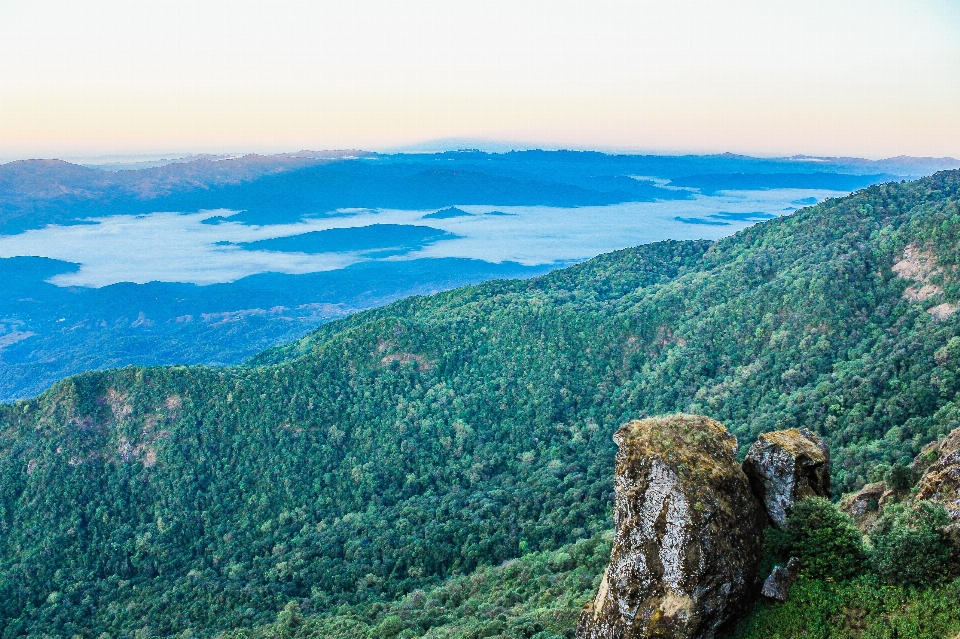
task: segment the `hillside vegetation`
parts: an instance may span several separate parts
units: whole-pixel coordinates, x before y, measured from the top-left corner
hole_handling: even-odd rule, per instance
[[[361,606],[342,606],[322,615],[304,616],[295,603],[289,603],[272,624],[227,633],[227,639],[445,639],[474,639],[493,636],[508,639],[570,639],[583,605],[593,598],[610,554],[609,538],[599,536],[553,551],[531,553],[497,567],[484,567],[469,575],[453,577],[437,587],[415,591],[392,603]],[[871,575],[840,583],[828,579],[801,577],[786,603],[759,602],[747,618],[722,633],[722,639],[853,639],[952,639],[960,628],[960,580],[934,587],[895,587]]]
[[[71,377],[35,399],[0,407],[0,627],[3,637],[33,634],[96,636],[205,635],[312,615],[366,615],[364,623],[393,623],[397,635],[411,629],[389,619],[399,605],[452,588],[479,588],[471,579],[513,579],[510,565],[528,569],[541,594],[559,583],[563,601],[533,600],[529,584],[485,599],[499,622],[540,624],[517,636],[566,632],[545,618],[565,619],[591,592],[602,565],[602,533],[609,529],[615,429],[627,419],[679,411],[704,414],[723,422],[743,443],[772,428],[807,427],[824,436],[833,450],[835,491],[846,492],[866,483],[879,468],[911,460],[924,444],[958,426],[960,315],[952,304],[960,300],[960,172],[945,172],[916,182],[881,185],[755,226],[721,242],[667,242],[621,251],[530,281],[502,281],[406,300],[327,325],[298,343],[264,352],[246,365],[225,369],[196,367],[128,368]],[[800,588],[824,607],[839,599],[817,595],[820,582]]]

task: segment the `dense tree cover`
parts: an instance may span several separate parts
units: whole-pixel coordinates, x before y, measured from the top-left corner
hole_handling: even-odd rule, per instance
[[[120,283],[98,288],[56,286],[46,281],[58,274],[76,271],[80,265],[38,257],[0,258],[0,403],[37,395],[56,382],[76,373],[128,365],[205,364],[221,366],[238,364],[266,348],[298,339],[329,320],[413,295],[436,292],[497,278],[523,278],[546,273],[550,266],[525,266],[508,262],[497,264],[472,259],[430,258],[393,262],[365,261],[343,269],[306,274],[259,273],[228,283],[201,286],[187,283],[151,282],[146,284]],[[10,342],[12,332],[20,333],[21,340]]]
[[[612,431],[626,419],[678,411],[701,413],[719,419],[747,444],[763,430],[805,426],[825,436],[834,451],[834,482],[840,492],[864,484],[875,465],[907,461],[927,442],[958,425],[959,314],[936,317],[926,309],[960,298],[957,278],[960,174],[948,171],[917,182],[882,185],[756,226],[720,242],[668,242],[621,251],[534,280],[493,282],[424,298],[413,298],[329,324],[298,343],[265,352],[247,365],[223,370],[198,367],[130,368],[71,377],[38,398],[0,408],[0,627],[5,637],[26,633],[73,636],[198,633],[269,623],[292,601],[300,615],[379,605],[533,552],[549,553],[608,529],[613,468]],[[944,291],[921,302],[903,294],[910,284],[890,270],[911,244],[935,252],[941,268],[930,276]]]
[[[421,637],[425,639],[500,637],[507,639],[558,639],[572,637],[577,620],[585,602],[593,596],[609,559],[611,534],[605,533],[552,551],[530,553],[496,567],[483,567],[471,574],[452,578],[440,585],[426,590],[417,590],[392,603],[361,606],[343,606],[324,616],[303,616],[295,603],[287,606],[272,624],[228,634],[227,639],[271,639],[285,637],[300,639],[384,639]]]
[[[304,616],[291,604],[270,624],[229,634],[230,639],[384,639],[421,637],[425,639],[475,639],[498,636],[507,639],[555,639],[572,637],[580,609],[595,593],[597,579],[589,581],[590,570],[599,575],[609,557],[600,551],[610,547],[599,543],[597,553],[585,556],[581,548],[592,540],[555,551],[529,554],[502,567],[481,569],[472,575],[454,578],[435,588],[415,592],[395,602],[356,608],[344,607],[324,616]],[[955,605],[960,596],[960,579],[937,589],[891,586],[870,575],[843,582],[810,578],[803,575],[794,587],[790,599],[782,604],[762,600],[742,622],[724,632],[721,639],[792,639],[799,636],[817,639],[944,639],[960,631],[960,619]],[[564,569],[571,559],[580,562],[575,569]]]
[[[439,586],[414,593],[394,602],[357,608],[345,606],[322,616],[303,616],[293,604],[279,613],[274,623],[229,634],[230,639],[378,639],[479,639],[487,636],[508,639],[572,639],[581,607],[594,596],[599,576],[607,561],[609,545],[601,542],[591,555],[583,552],[597,542],[593,539],[554,551],[530,554],[501,567],[480,569],[472,575],[456,577]],[[803,574],[784,604],[761,600],[747,617],[721,634],[721,639],[794,639],[798,637],[817,639],[945,639],[960,631],[960,615],[956,603],[960,598],[960,579],[935,589],[886,584],[871,574],[844,581],[811,578]],[[568,568],[572,558],[577,568]]]

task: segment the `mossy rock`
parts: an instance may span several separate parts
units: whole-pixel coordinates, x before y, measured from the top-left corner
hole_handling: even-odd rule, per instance
[[[743,464],[743,469],[748,477],[756,495],[763,503],[773,524],[781,528],[785,526],[793,503],[807,497],[829,497],[831,493],[829,449],[821,438],[810,430],[793,428],[765,433],[751,447]]]
[[[710,639],[721,625],[744,612],[751,602],[761,553],[761,537],[766,517],[735,457],[737,442],[721,423],[702,416],[681,414],[629,422],[621,427],[613,437],[618,446],[615,480],[615,535],[611,559],[595,598],[583,610],[576,635],[582,639],[659,637],[664,639],[697,638]]]

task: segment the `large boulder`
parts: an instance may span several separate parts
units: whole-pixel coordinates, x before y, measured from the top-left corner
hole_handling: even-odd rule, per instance
[[[622,426],[613,437],[618,446],[615,476],[615,537],[610,561],[595,598],[583,608],[577,629],[578,639],[618,638],[711,639],[722,624],[746,611],[753,599],[766,517],[735,457],[737,441],[720,423],[702,416],[676,415],[630,422]]]
[[[936,449],[937,455],[937,460],[927,468],[918,485],[917,500],[930,500],[943,504],[952,521],[960,521],[960,429],[956,429],[945,438]]]
[[[806,497],[829,497],[831,493],[830,480],[830,460],[829,449],[820,437],[807,429],[788,429],[762,434],[749,450],[742,467],[749,479],[755,493],[765,506],[770,520],[778,527],[784,527],[793,504]]]

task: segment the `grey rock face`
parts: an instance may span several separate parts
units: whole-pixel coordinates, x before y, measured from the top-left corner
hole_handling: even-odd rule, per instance
[[[615,478],[615,536],[611,559],[595,598],[582,611],[577,630],[578,639],[636,639],[654,637],[665,639],[711,639],[722,624],[744,612],[751,602],[761,550],[761,537],[766,517],[735,457],[736,441],[719,422],[701,416],[677,415],[631,422],[620,428],[613,438],[619,447]]]
[[[874,511],[878,509],[880,499],[888,492],[884,481],[866,485],[856,493],[843,500],[840,507],[842,511],[847,513],[855,517],[864,515],[870,511]]]
[[[786,566],[776,566],[765,581],[762,590],[762,595],[780,602],[786,601],[794,583],[799,575],[800,563],[797,558],[792,557]]]
[[[830,462],[829,449],[820,437],[806,429],[789,429],[762,434],[750,449],[742,467],[748,477],[755,493],[765,506],[770,520],[778,527],[784,527],[793,504],[806,497],[818,496],[829,497],[831,492],[830,485]]]

